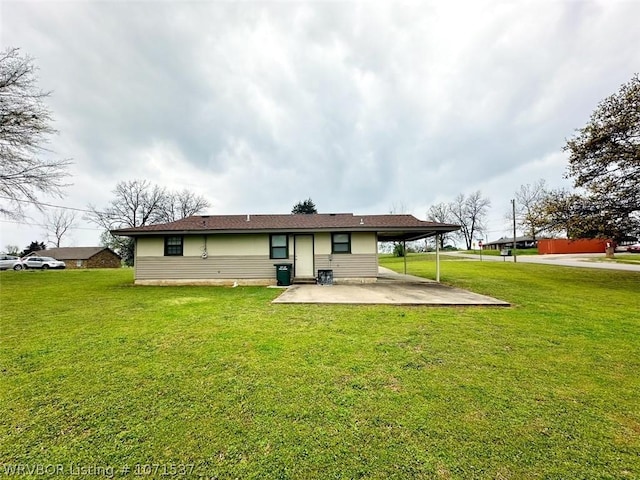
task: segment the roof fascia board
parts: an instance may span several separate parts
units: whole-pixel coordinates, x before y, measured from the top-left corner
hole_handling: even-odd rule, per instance
[[[110,231],[114,235],[135,237],[140,236],[169,235],[204,235],[227,234],[283,233],[307,233],[356,232],[398,233],[396,234],[417,233],[421,235],[431,236],[439,233],[456,231],[460,228],[458,226],[445,226],[415,227],[363,227],[359,226],[355,227],[331,227],[309,228],[286,228],[244,229],[204,230],[156,230],[127,232],[118,230]]]

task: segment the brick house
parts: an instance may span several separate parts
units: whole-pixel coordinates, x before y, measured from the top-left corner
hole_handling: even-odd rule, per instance
[[[109,248],[105,247],[64,247],[62,248],[53,248],[37,252],[40,256],[49,256],[66,263],[66,269],[89,268],[121,268],[121,257]]]

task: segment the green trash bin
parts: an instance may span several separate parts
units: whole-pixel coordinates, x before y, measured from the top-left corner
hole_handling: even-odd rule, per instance
[[[291,282],[292,270],[293,264],[289,263],[281,263],[273,265],[276,267],[276,277],[278,286],[290,286]]]

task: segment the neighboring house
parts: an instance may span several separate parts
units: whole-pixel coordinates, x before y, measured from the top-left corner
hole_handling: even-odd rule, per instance
[[[135,241],[135,283],[140,284],[164,284],[193,283],[216,284],[274,284],[276,279],[275,263],[288,263],[292,265],[294,282],[318,278],[318,270],[332,270],[334,282],[375,282],[378,274],[377,246],[379,241],[411,241],[458,230],[459,226],[423,221],[411,215],[355,215],[345,214],[232,215],[214,216],[193,216],[170,223],[134,228],[112,230],[111,234],[133,237]]]
[[[509,238],[507,237],[503,237],[498,240],[483,244],[483,249],[494,250],[501,250],[507,248],[513,248],[513,237]],[[537,244],[537,240],[532,237],[528,236],[522,236],[520,237],[516,237],[516,245],[518,249],[536,248]]]
[[[121,257],[109,248],[105,247],[64,247],[62,248],[51,248],[46,250],[35,252],[40,256],[48,256],[65,262],[67,269],[86,268],[121,268]]]

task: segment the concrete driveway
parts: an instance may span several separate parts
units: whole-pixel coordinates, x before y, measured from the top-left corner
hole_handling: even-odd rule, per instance
[[[535,255],[522,255],[517,257],[517,262],[522,263],[532,263],[550,265],[584,268],[615,270],[631,271],[640,272],[640,265],[617,263],[604,261],[604,253],[597,253],[595,254],[557,254]],[[480,256],[476,255],[457,252],[448,252],[445,254],[472,260],[480,261]],[[513,262],[513,257],[505,258],[487,255],[482,255],[482,261]]]
[[[407,305],[454,306],[509,306],[509,303],[494,298],[447,286],[418,277],[398,274],[380,266],[380,275],[377,283],[363,284],[333,285],[294,285],[286,289],[273,303],[339,304],[374,304]]]

